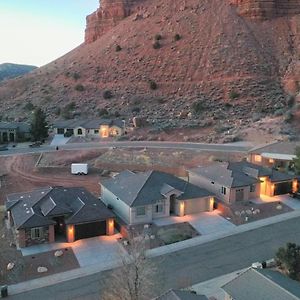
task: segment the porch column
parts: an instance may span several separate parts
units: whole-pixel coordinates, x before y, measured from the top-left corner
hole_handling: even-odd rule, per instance
[[[55,242],[55,236],[54,225],[50,225],[48,231],[49,229],[48,242],[51,243]]]
[[[292,185],[292,190],[295,194],[297,192],[298,188],[298,183],[297,179],[294,179]]]
[[[180,201],[179,204],[179,216],[182,217],[185,215],[185,202],[184,201]]]
[[[67,233],[67,242],[70,243],[74,242],[75,238],[75,229],[74,225],[67,225],[67,229],[66,227]]]
[[[106,235],[110,236],[113,235],[114,235],[114,219],[110,218],[106,220]]]
[[[214,197],[210,197],[209,202],[209,210],[210,212],[213,211],[214,207]]]
[[[19,247],[21,248],[26,247],[26,237],[25,230],[23,229],[21,229],[17,231],[18,239]]]

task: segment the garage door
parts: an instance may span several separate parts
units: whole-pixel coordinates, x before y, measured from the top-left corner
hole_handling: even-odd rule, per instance
[[[207,211],[209,207],[209,199],[207,198],[200,198],[202,199],[197,199],[189,200],[185,201],[185,213],[186,215],[191,214],[203,212]]]
[[[93,237],[101,235],[106,235],[106,221],[101,221],[103,222],[99,222],[89,223],[85,224],[75,225],[75,240],[76,240]]]
[[[292,191],[292,182],[282,182],[284,183],[279,183],[275,184],[274,193],[274,195],[277,195],[286,194]]]

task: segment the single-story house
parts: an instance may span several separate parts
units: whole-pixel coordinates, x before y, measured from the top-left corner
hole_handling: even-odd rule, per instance
[[[55,122],[52,127],[55,134],[62,134],[72,136],[72,135],[76,136],[85,137],[99,137],[103,138],[112,137],[118,137],[124,135],[125,131],[125,121],[118,119],[105,119],[83,120],[78,120],[72,119],[74,120],[64,120]]]
[[[288,193],[297,190],[298,183],[297,178],[293,175],[281,172],[245,161],[237,162],[216,163],[208,166],[196,168],[189,170],[189,178],[190,182],[206,189],[215,194],[218,199],[230,204],[239,201],[247,201],[254,198],[257,198],[261,195],[273,196]]]
[[[154,300],[208,300],[208,298],[206,296],[202,295],[198,295],[190,291],[178,290],[170,289],[172,290],[170,290],[158,297],[153,299]]]
[[[36,244],[46,243],[50,243],[57,240],[62,241],[73,242],[77,240],[102,235],[112,235],[114,232],[114,214],[98,199],[91,194],[84,188],[47,187],[24,193],[11,194],[7,196],[6,207],[9,222],[13,228],[19,247],[25,247]]]
[[[16,142],[21,141],[28,139],[30,139],[31,136],[30,131],[30,125],[26,123],[22,122],[0,122],[0,143]]]
[[[261,146],[251,149],[248,153],[248,161],[253,163],[267,167],[274,168],[284,171],[293,171],[293,159],[296,157],[295,152],[297,147],[300,147],[300,142],[274,142],[267,145]]]
[[[111,179],[105,180],[100,183],[101,187],[101,199],[106,205],[110,206],[119,217],[128,225],[143,223],[149,223],[156,218],[166,217],[172,215],[183,216],[185,215],[213,210],[214,195],[206,190],[190,183],[173,175],[157,171],[149,171],[141,173],[136,173],[129,171],[123,171]]]
[[[278,272],[267,269],[256,269],[250,268],[242,273],[234,279],[223,286],[222,287],[226,295],[224,300],[261,300],[259,299],[268,300],[293,300],[300,299],[300,283],[287,277],[282,274]]]

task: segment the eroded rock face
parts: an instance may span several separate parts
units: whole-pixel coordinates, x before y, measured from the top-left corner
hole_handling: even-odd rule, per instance
[[[101,3],[99,9],[87,17],[86,20],[87,24],[85,34],[85,43],[91,43],[97,40],[101,36],[115,26],[122,20],[128,16],[132,13],[132,8],[134,4],[141,0],[100,0]]]
[[[264,20],[273,18],[277,17],[288,16],[300,13],[300,0],[231,0],[231,3],[238,6],[238,8],[240,15],[254,19]]]

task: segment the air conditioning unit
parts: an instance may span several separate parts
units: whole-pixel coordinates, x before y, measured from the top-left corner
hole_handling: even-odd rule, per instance
[[[148,229],[149,228],[149,224],[144,224],[144,229]]]

